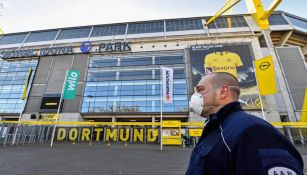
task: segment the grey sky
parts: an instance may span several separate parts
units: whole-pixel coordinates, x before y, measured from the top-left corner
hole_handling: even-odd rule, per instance
[[[0,27],[7,33],[38,30],[67,27],[100,24],[123,22],[147,20],[184,17],[203,16],[208,16],[212,15],[224,4],[226,0],[0,0],[3,5],[2,16],[0,16]],[[282,10],[302,17],[307,18],[307,12],[302,8],[306,6],[306,0],[283,0],[283,1],[277,10]],[[244,0],[243,0],[233,9],[233,13],[247,13],[247,12]],[[263,1],[267,7],[273,0],[263,0]]]

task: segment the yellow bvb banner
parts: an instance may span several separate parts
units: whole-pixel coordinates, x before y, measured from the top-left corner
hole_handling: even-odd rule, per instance
[[[274,66],[272,58],[272,56],[268,56],[257,60],[255,62],[255,66],[256,76],[258,84],[259,92],[260,90],[260,95],[268,95],[277,93],[276,81],[275,79]]]

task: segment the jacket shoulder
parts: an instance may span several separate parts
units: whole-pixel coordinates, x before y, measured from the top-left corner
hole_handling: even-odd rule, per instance
[[[225,140],[230,146],[232,148],[234,147],[244,132],[248,129],[256,125],[266,127],[274,127],[269,124],[269,123],[262,119],[253,115],[247,113],[243,111],[239,111],[229,115],[223,122],[221,125],[222,130]]]
[[[257,124],[262,125],[268,125],[266,126],[270,125],[269,123],[262,119],[258,117],[248,113],[244,111],[237,111],[239,112],[232,113],[228,118],[229,121],[227,122],[232,122],[237,123],[237,122],[248,125],[249,126]]]

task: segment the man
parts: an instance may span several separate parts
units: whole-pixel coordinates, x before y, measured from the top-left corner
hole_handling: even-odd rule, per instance
[[[240,93],[239,83],[234,75],[224,72],[216,72],[208,75],[201,79],[197,86],[198,93],[194,94],[191,98],[190,105],[191,110],[203,117],[209,120],[204,129],[202,135],[192,153],[186,174],[191,175],[196,175],[200,174],[209,175],[303,175],[303,161],[300,155],[293,145],[277,130],[271,125],[265,121],[255,116],[249,114],[243,111],[238,100]]]

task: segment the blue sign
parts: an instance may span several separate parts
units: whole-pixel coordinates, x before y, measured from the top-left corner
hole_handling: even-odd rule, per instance
[[[92,43],[89,41],[84,41],[86,42],[82,42],[80,46],[80,49],[82,53],[87,53],[91,50],[92,46]]]

